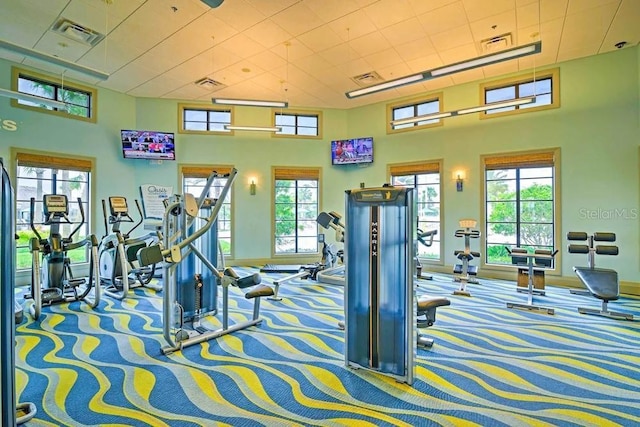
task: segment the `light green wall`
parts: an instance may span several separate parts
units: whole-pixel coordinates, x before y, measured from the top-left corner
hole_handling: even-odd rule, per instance
[[[236,132],[235,137],[176,134],[177,162],[152,163],[147,161],[121,159],[119,132],[123,127],[177,132],[177,101],[137,98],[99,89],[99,119],[97,125],[11,108],[7,99],[0,98],[0,119],[17,120],[19,128],[14,132],[0,131],[0,156],[7,158],[10,146],[87,155],[97,157],[96,200],[118,193],[131,198],[138,197],[137,186],[147,183],[178,186],[177,167],[179,163],[232,164],[240,171],[234,188],[235,256],[237,260],[258,260],[271,258],[271,167],[292,165],[322,167],[322,209],[344,212],[344,190],[357,187],[363,182],[370,187],[386,182],[386,164],[420,160],[443,159],[443,230],[445,265],[454,264],[453,251],[462,244],[453,234],[461,217],[480,218],[481,172],[480,155],[552,147],[561,147],[561,233],[572,230],[617,232],[621,253],[619,257],[606,260],[606,266],[618,270],[622,280],[640,282],[639,178],[640,112],[640,48],[632,48],[561,64],[561,108],[516,116],[481,121],[475,114],[447,119],[443,127],[394,135],[385,135],[386,112],[384,103],[346,110],[324,110],[324,134],[322,140],[306,140],[273,138],[264,133]],[[367,167],[330,165],[329,144],[332,139],[373,136],[375,140],[374,164]],[[444,89],[446,110],[478,105],[478,82]],[[270,124],[270,109],[240,108],[235,109],[236,124]],[[584,261],[580,256],[563,254],[562,275],[572,276],[571,267]],[[0,60],[0,87],[10,87],[10,63]],[[453,170],[466,169],[465,191],[455,192]],[[258,178],[257,196],[249,196],[248,177]],[[596,212],[596,218],[586,219],[587,213]],[[615,216],[616,209],[628,216]],[[100,224],[96,234],[103,234]]]

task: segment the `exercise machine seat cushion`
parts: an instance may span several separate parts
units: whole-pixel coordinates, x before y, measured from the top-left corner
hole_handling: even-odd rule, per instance
[[[442,306],[450,306],[450,300],[446,298],[442,297],[433,297],[423,296],[418,299],[417,306],[417,312],[423,312],[433,308],[436,308]]]
[[[274,290],[270,287],[266,285],[261,285],[244,294],[246,299],[259,298],[265,296],[270,296],[274,295]]]
[[[469,261],[474,259],[474,257],[476,258],[480,258],[480,253],[475,251],[467,252],[459,250],[455,250],[457,251],[454,251],[454,255],[459,259],[462,260],[466,258]]]
[[[577,275],[594,297],[607,301],[617,300],[619,297],[619,286],[618,275],[615,270],[608,269],[581,267],[574,267],[574,270]]]

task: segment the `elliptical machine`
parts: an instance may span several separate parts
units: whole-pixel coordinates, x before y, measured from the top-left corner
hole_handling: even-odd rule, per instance
[[[111,232],[104,236],[99,246],[99,257],[101,284],[105,286],[104,294],[120,300],[128,296],[130,289],[134,287],[147,286],[157,291],[162,287],[148,286],[153,278],[156,270],[156,264],[143,267],[137,266],[137,252],[141,249],[147,247],[151,239],[158,240],[157,235],[153,233],[137,238],[130,238],[131,233],[139,227],[143,222],[142,210],[138,200],[135,200],[140,219],[126,234],[121,231],[121,223],[135,223],[130,215],[126,198],[118,196],[113,196],[108,198],[109,210],[109,215],[107,215],[106,200],[102,200],[103,213],[105,228],[108,233],[108,224],[111,224]]]
[[[66,195],[43,195],[43,224],[50,227],[48,237],[43,239],[34,224],[35,198],[30,199],[30,226],[36,237],[30,238],[29,247],[32,256],[31,293],[25,297],[35,300],[29,309],[35,321],[39,318],[42,306],[75,301],[84,301],[92,308],[98,307],[100,300],[100,283],[98,261],[98,239],[92,234],[77,242],[73,242],[73,236],[78,232],[85,222],[85,216],[81,198],[77,199],[81,221],[73,230],[68,237],[63,237],[60,233],[60,225],[65,224],[73,224],[68,217],[69,207]],[[71,264],[68,252],[86,246],[90,246],[89,277],[74,278],[72,273]],[[95,288],[93,300],[89,298],[90,291]]]

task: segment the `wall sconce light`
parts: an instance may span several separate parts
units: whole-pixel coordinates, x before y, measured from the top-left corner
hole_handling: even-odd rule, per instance
[[[256,186],[255,181],[256,180],[252,179],[250,185],[250,195],[256,195]]]
[[[459,170],[454,173],[455,177],[456,185],[456,189],[459,193],[463,191],[463,186],[465,177],[465,173],[464,170]]]

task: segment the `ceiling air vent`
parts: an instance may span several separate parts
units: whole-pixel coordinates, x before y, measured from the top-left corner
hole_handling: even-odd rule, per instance
[[[384,82],[384,80],[376,71],[372,71],[359,75],[355,76],[351,78],[354,82],[360,86],[365,87]]]
[[[100,42],[104,37],[105,35],[64,18],[57,20],[51,28],[51,30],[72,40],[92,46],[94,46]]]
[[[486,39],[480,41],[481,52],[484,54],[489,54],[506,49],[512,46],[512,33],[507,33]]]
[[[205,77],[194,82],[198,86],[208,90],[217,90],[225,86],[224,84],[208,77]]]

